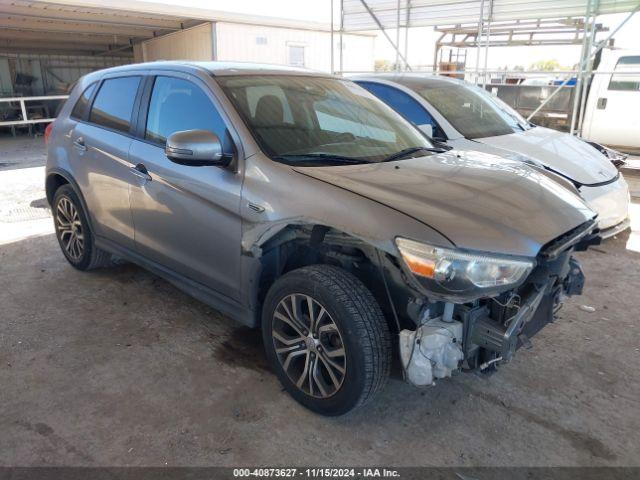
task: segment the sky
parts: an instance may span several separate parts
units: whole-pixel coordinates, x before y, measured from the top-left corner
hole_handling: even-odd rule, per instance
[[[331,0],[236,0],[232,1],[228,0],[154,0],[165,3],[241,13],[291,19],[330,23]],[[527,68],[533,63],[540,60],[557,60],[562,66],[571,67],[578,62],[580,54],[580,46],[553,46],[549,47],[494,47],[490,51],[487,63],[489,68],[496,68],[522,66]],[[432,65],[435,41],[438,35],[430,28],[416,28],[411,30],[409,42],[409,64],[414,65]],[[616,46],[623,48],[640,50],[640,13],[637,13],[615,36]],[[375,59],[385,59],[393,62],[395,58],[394,50],[382,34],[378,34],[376,40]],[[626,14],[599,16],[598,21],[611,28],[615,28]],[[475,65],[475,52],[469,48],[467,60],[468,68]],[[334,10],[336,25],[338,25],[339,0],[334,0]],[[390,36],[395,39],[395,30],[389,30]]]

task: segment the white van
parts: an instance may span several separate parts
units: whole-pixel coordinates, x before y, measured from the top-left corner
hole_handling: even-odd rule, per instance
[[[597,71],[608,72],[616,72],[608,74],[594,74],[587,101],[582,134],[583,138],[610,146],[623,151],[640,151],[640,72],[640,51],[618,50],[604,50]]]

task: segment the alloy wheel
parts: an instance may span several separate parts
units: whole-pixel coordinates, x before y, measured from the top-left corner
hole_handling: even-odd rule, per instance
[[[72,260],[76,261],[80,260],[84,252],[84,232],[77,208],[70,199],[66,197],[62,197],[57,205],[56,214],[56,226],[59,233],[60,242],[67,254]]]
[[[291,294],[281,300],[274,311],[272,325],[272,337],[277,358],[289,378],[300,390],[313,397],[328,398],[335,394],[343,384],[346,370],[346,349],[339,328],[326,310],[317,300],[306,294]]]

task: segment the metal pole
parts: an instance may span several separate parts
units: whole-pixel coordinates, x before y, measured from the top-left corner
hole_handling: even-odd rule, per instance
[[[486,86],[487,80],[488,58],[491,29],[491,25],[493,8],[493,0],[489,0],[489,9],[487,23],[487,27],[485,47],[484,67],[483,74],[483,88],[487,87]]]
[[[579,103],[579,93],[581,90],[584,72],[583,71],[583,64],[588,54],[588,43],[589,29],[591,24],[592,6],[592,0],[588,0],[584,20],[583,35],[583,39],[580,59],[576,83],[574,90],[574,94],[571,118],[570,127],[570,134],[574,135],[575,127],[576,115]]]
[[[580,97],[580,104],[578,121],[576,125],[576,133],[581,135],[586,104],[587,94],[588,93],[589,81],[592,77],[592,63],[587,61],[587,68],[586,73],[583,77],[582,89]],[[593,14],[591,24],[591,28],[587,51],[590,52],[595,41],[596,31],[596,18]]]
[[[399,50],[400,44],[400,8],[401,6],[400,1],[402,0],[397,0],[397,4],[396,33],[396,45],[397,45],[395,66],[395,70],[398,71],[400,70],[400,63],[399,59],[400,49]]]
[[[331,45],[330,50],[330,65],[332,75],[335,73],[334,66],[334,50],[335,46],[334,41],[334,0],[330,0],[330,27],[331,25],[330,41]]]
[[[601,50],[605,47],[608,42],[631,17],[640,10],[640,2],[638,6],[632,11],[628,15],[605,39],[597,43],[595,50],[591,52],[587,59],[579,64],[577,71],[581,71],[584,68],[584,64],[587,62]],[[571,77],[569,76],[558,86],[556,90],[539,105],[526,119],[529,120],[545,105],[568,83]]]
[[[371,9],[365,0],[360,0],[361,4],[363,5],[378,27],[385,37],[389,42],[397,53],[400,58],[405,64],[408,70],[411,70],[411,68],[403,54],[400,51],[398,47],[391,38],[386,30],[378,18],[375,14]]]
[[[409,33],[410,16],[411,2],[411,0],[406,0],[406,4],[405,27],[405,43],[404,56],[407,60],[408,58]],[[405,70],[407,69],[407,65],[405,63]]]
[[[343,61],[343,41],[344,19],[344,0],[340,0],[340,21],[339,44],[339,57],[340,74],[341,76],[344,70]]]
[[[443,32],[437,41],[436,41],[434,53],[434,57],[432,70],[434,74],[437,74],[439,70],[438,61],[438,55],[440,51],[441,46],[440,41],[447,35]]]
[[[481,0],[479,21],[478,24],[478,32],[476,38],[476,54],[475,77],[474,82],[477,86],[479,80],[480,50],[480,41],[483,33],[484,25],[484,0]]]

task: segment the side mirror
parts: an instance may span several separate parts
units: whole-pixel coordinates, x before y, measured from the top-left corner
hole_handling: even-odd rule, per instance
[[[205,130],[187,130],[175,132],[169,136],[166,142],[165,152],[167,157],[172,161],[179,164],[191,166],[227,166],[231,160],[231,156],[223,154],[221,142],[215,134]]]
[[[421,124],[423,125],[418,125],[418,128],[425,134],[430,138],[434,137],[433,136],[433,126],[430,124]]]

